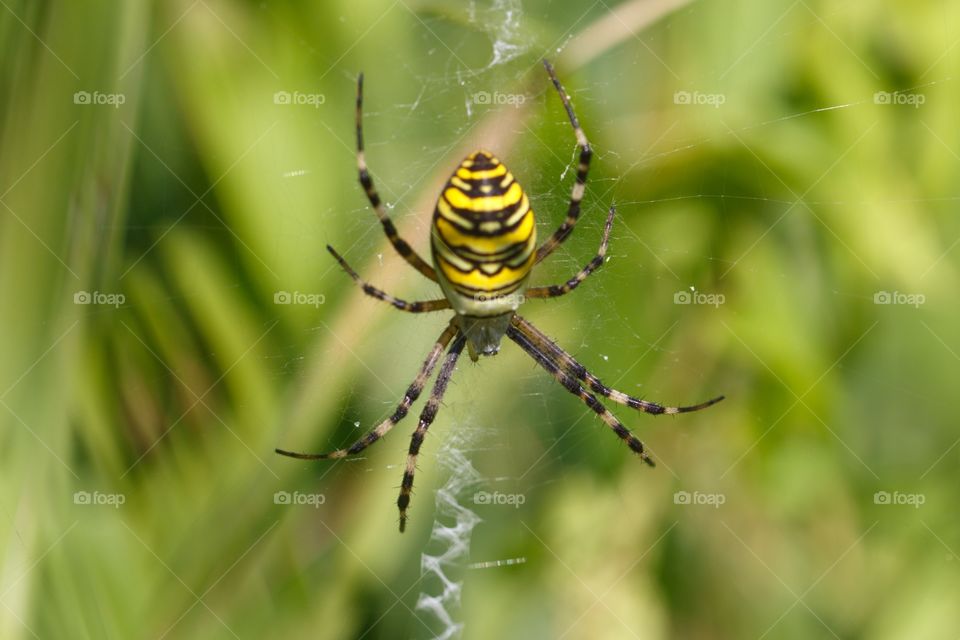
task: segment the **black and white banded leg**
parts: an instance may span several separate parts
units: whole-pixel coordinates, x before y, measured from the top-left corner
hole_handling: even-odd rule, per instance
[[[592,153],[591,147],[583,130],[580,125],[569,98],[550,63],[545,59],[543,63],[560,97],[574,131],[580,151],[576,175],[576,181],[572,189],[571,197],[566,218],[559,228],[537,250],[535,262],[538,263],[551,254],[569,236],[577,222],[579,215]]]
[[[555,378],[567,391],[576,396],[598,415],[630,449],[639,455],[642,461],[650,466],[655,466],[654,461],[648,455],[642,442],[611,413],[595,396],[590,393],[570,374],[563,370],[559,364],[542,351],[520,331],[514,324],[507,328],[507,335],[515,342],[543,368]]]
[[[600,246],[596,254],[586,266],[564,284],[541,287],[532,287],[527,289],[524,294],[527,298],[550,298],[562,296],[572,291],[598,268],[603,264],[608,245],[611,230],[615,213],[615,206],[611,205],[608,213]]]
[[[342,256],[327,244],[327,249],[350,276],[362,289],[364,293],[372,297],[385,302],[400,310],[413,313],[431,312],[450,308],[450,303],[446,298],[433,300],[409,302],[394,297],[364,281],[349,265]]]
[[[434,268],[423,260],[409,244],[400,237],[394,224],[387,214],[382,202],[375,188],[365,160],[362,123],[363,85],[363,73],[358,76],[356,107],[357,161],[359,175],[359,180],[371,205],[374,209],[388,239],[400,255],[412,266],[429,279],[436,282],[437,277]]]
[[[293,458],[309,460],[328,459],[338,459],[359,453],[380,439],[407,415],[410,407],[417,399],[421,393],[426,382],[429,378],[447,346],[458,332],[452,321],[440,336],[422,365],[415,379],[406,392],[402,400],[391,417],[385,420],[348,448],[336,450],[331,452],[315,454],[294,452],[275,448],[276,453]]]
[[[399,529],[401,533],[405,530],[408,508],[414,480],[414,476],[418,454],[428,429],[435,418],[441,401],[454,370],[457,361],[466,343],[466,336],[460,335],[452,344],[441,367],[430,396],[420,416],[418,425],[411,438],[406,467],[404,472],[399,496],[397,502],[399,510]]]
[[[723,400],[725,396],[719,396],[699,404],[679,407],[666,406],[636,398],[607,386],[568,353],[551,340],[530,322],[515,314],[511,320],[512,325],[524,338],[575,378],[586,383],[589,389],[619,404],[654,415],[687,413],[704,409]]]

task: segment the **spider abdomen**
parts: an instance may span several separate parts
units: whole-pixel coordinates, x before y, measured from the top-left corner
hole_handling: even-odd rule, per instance
[[[522,301],[522,293],[536,255],[536,231],[534,217],[527,195],[502,163],[488,152],[478,151],[467,156],[444,186],[434,212],[431,239],[432,252],[439,282],[452,307],[458,314],[480,317],[497,316],[515,311]]]

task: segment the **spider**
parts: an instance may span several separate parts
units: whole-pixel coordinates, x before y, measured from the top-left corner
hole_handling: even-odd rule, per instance
[[[399,236],[376,191],[365,160],[362,125],[363,75],[358,78],[356,105],[357,160],[360,183],[391,244],[412,267],[439,285],[445,297],[433,300],[410,302],[396,298],[364,281],[331,246],[325,247],[366,294],[405,312],[418,313],[452,309],[455,314],[434,345],[393,414],[348,448],[315,455],[276,449],[277,454],[300,459],[336,459],[358,454],[387,434],[408,412],[441,359],[439,374],[413,434],[397,502],[400,533],[405,529],[418,453],[465,346],[472,360],[497,354],[504,334],[517,344],[570,393],[578,397],[647,465],[654,466],[642,443],[593,394],[648,414],[675,414],[701,410],[722,400],[723,395],[693,406],[671,407],[636,398],[609,387],[516,311],[525,299],[560,297],[574,290],[603,263],[616,209],[609,207],[599,249],[590,262],[564,284],[526,288],[526,283],[533,267],[554,252],[570,235],[579,218],[592,151],[570,101],[551,64],[545,59],[543,65],[558,93],[573,129],[579,150],[577,172],[565,220],[545,242],[537,246],[534,217],[527,195],[505,166],[491,153],[480,150],[467,155],[446,183],[437,202],[432,220],[431,247],[434,267],[428,264]]]

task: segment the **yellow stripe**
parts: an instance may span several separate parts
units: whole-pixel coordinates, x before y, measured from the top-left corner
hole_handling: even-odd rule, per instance
[[[506,266],[500,273],[492,276],[484,274],[478,269],[465,274],[449,266],[443,256],[439,255],[438,264],[447,280],[453,285],[467,287],[482,291],[491,291],[504,288],[524,279],[528,275],[535,253],[531,253],[530,258],[522,265],[515,269]]]
[[[473,236],[464,234],[442,217],[436,220],[436,228],[444,242],[452,248],[456,246],[463,246],[469,251],[479,254],[494,254],[504,249],[509,245],[527,241],[534,231],[534,216],[530,212],[513,231],[494,236]]]
[[[449,188],[444,191],[444,195],[451,205],[460,209],[476,212],[492,212],[499,211],[514,205],[522,199],[523,192],[518,183],[514,183],[503,196],[471,197],[458,189]]]
[[[494,232],[503,227],[511,227],[517,224],[523,216],[525,216],[529,210],[529,203],[526,194],[523,194],[522,203],[512,215],[507,219],[503,221],[489,221],[479,223],[479,230],[489,233]]]
[[[469,191],[472,187],[466,182],[465,182],[456,176],[454,176],[450,179],[450,183],[465,191]]]
[[[443,198],[440,198],[437,203],[437,208],[442,217],[463,227],[470,228],[475,227],[472,221],[457,214]]]
[[[433,248],[435,256],[442,259],[458,268],[461,271],[465,272],[473,269],[475,264],[463,258],[452,252],[452,250],[443,243],[442,239],[438,239],[434,236]]]
[[[484,170],[471,170],[467,167],[463,165],[457,170],[456,175],[463,179],[481,180],[483,179],[502,176],[507,173],[505,165],[502,164],[492,169]]]
[[[510,217],[503,222],[508,227],[515,225],[520,219],[523,216],[530,210],[528,198],[525,192],[522,197],[522,203]]]

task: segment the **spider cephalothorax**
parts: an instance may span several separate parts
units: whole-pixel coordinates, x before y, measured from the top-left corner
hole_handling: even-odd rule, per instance
[[[537,248],[534,216],[527,195],[504,165],[487,151],[476,151],[463,160],[442,190],[432,220],[431,247],[435,268],[426,263],[398,234],[375,189],[365,162],[361,121],[363,76],[359,76],[356,106],[359,180],[389,239],[400,255],[423,275],[439,284],[445,298],[408,303],[365,283],[334,249],[326,247],[349,275],[371,296],[389,303],[401,310],[416,313],[452,309],[456,314],[439,337],[393,415],[348,448],[321,454],[305,454],[276,449],[279,454],[302,459],[337,459],[362,452],[404,418],[443,355],[440,372],[411,440],[399,497],[400,531],[404,531],[418,453],[463,349],[467,347],[472,359],[497,353],[503,336],[509,337],[570,392],[591,408],[646,464],[654,465],[643,445],[593,394],[649,414],[672,414],[701,410],[723,399],[723,395],[693,406],[669,407],[632,397],[605,385],[576,360],[515,311],[525,299],[558,297],[572,291],[603,263],[615,212],[610,206],[599,250],[589,263],[563,285],[526,288],[532,267],[552,253],[569,235],[578,219],[592,151],[570,102],[549,62],[543,63],[561,99],[575,133],[579,151],[576,178],[564,223]]]

